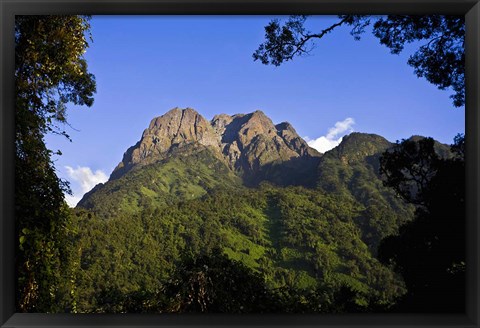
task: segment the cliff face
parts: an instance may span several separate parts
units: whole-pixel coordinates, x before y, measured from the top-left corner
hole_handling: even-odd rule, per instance
[[[111,179],[118,178],[136,166],[140,166],[153,163],[160,160],[167,158],[172,151],[190,145],[195,145],[211,147],[214,149],[219,148],[220,142],[217,134],[212,127],[210,123],[194,110],[189,108],[185,109],[174,108],[162,116],[152,119],[147,129],[145,129],[140,140],[126,151],[121,162],[120,162],[112,173]]]
[[[293,160],[317,158],[322,155],[309,146],[296,132],[290,124],[285,122],[275,125],[263,112],[258,111],[248,114],[239,114],[231,116],[226,114],[217,115],[209,122],[197,112],[190,108],[183,109],[175,108],[163,115],[152,120],[139,141],[125,152],[122,160],[111,174],[111,179],[117,179],[127,172],[134,168],[160,161],[176,154],[188,154],[208,147],[215,156],[229,166],[233,170],[249,176],[256,175],[264,166],[285,163]]]

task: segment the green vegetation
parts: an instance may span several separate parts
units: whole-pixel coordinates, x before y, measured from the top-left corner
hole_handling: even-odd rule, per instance
[[[220,187],[233,187],[241,185],[241,179],[235,175],[226,165],[218,160],[209,148],[202,148],[186,153],[179,153],[175,156],[153,164],[146,165],[131,171],[117,179],[110,181],[106,184],[97,186],[80,201],[79,206],[91,210],[100,217],[113,217],[119,214],[133,214],[138,213],[145,207],[155,203],[166,204],[173,204],[179,199],[192,199],[200,197],[213,190]]]
[[[394,145],[380,136],[356,133],[352,133],[344,138],[343,142],[337,147],[323,156],[318,167],[319,175],[317,184],[319,188],[331,193],[341,194],[360,203],[362,209],[356,223],[360,228],[362,233],[362,238],[369,247],[375,255],[380,240],[389,235],[396,234],[400,226],[413,218],[414,206],[409,205],[397,196],[394,190],[384,185],[379,171],[381,154]]]
[[[280,300],[284,301],[282,312],[296,311],[302,303],[302,311],[341,311],[341,305],[353,311],[385,310],[394,305],[396,300],[406,292],[401,277],[379,262],[375,257],[377,246],[382,238],[398,232],[400,226],[413,218],[413,207],[406,204],[390,189],[383,186],[378,172],[380,155],[390,144],[384,139],[375,135],[353,134],[335,150],[324,155],[319,163],[316,189],[297,186],[278,186],[263,182],[254,188],[243,186],[241,180],[207,149],[183,153],[131,171],[119,178],[97,187],[83,199],[75,214],[78,226],[77,247],[81,267],[76,276],[77,293],[76,302],[78,311],[85,312],[103,311],[105,304],[97,300],[97,296],[115,290],[124,303],[132,295],[154,295],[169,286],[187,260],[220,255],[245,267],[253,274],[262,277],[264,286]],[[170,299],[164,299],[162,305],[148,311],[168,312]],[[349,305],[331,303],[340,295],[348,295]],[[321,300],[309,294],[321,293]]]
[[[464,138],[459,135],[450,151],[429,138],[412,138],[393,145],[379,136],[354,133],[345,138],[339,146],[322,156],[307,161],[303,171],[297,169],[302,161],[281,162],[261,167],[259,176],[237,176],[211,149],[194,145],[173,151],[160,161],[135,167],[88,192],[75,210],[69,209],[62,198],[69,186],[56,176],[51,156],[42,139],[47,132],[65,133],[56,128],[55,123],[65,123],[65,104],[92,105],[95,82],[82,55],[88,45],[83,34],[88,31],[88,16],[21,17],[16,18],[16,112],[15,212],[18,241],[16,252],[17,289],[17,309],[23,312],[122,313],[217,312],[232,313],[263,312],[322,313],[384,311],[463,311],[465,265],[464,234]]]
[[[462,173],[459,140],[451,153],[427,138],[411,138],[404,151],[379,136],[355,133],[345,138],[341,145],[322,157],[318,166],[317,187],[279,186],[262,181],[256,188],[242,186],[240,179],[207,150],[175,156],[130,172],[98,188],[84,199],[84,204],[93,204],[90,210],[76,208],[74,217],[78,228],[74,245],[79,265],[75,274],[76,293],[74,300],[78,312],[124,312],[132,311],[161,313],[194,311],[239,313],[248,312],[320,312],[411,311],[413,307],[404,304],[417,304],[417,310],[423,308],[416,298],[420,294],[424,303],[433,294],[431,288],[423,290],[414,283],[418,277],[425,277],[425,283],[431,282],[431,276],[421,275],[416,268],[427,265],[435,277],[444,277],[435,268],[445,249],[439,247],[436,257],[427,261],[429,252],[416,254],[403,244],[410,234],[426,229],[433,232],[443,228],[432,221],[425,226],[422,212],[411,198],[397,197],[404,194],[400,171],[388,170],[393,165],[407,165],[416,159],[431,175],[437,189],[440,182]],[[452,273],[445,276],[456,280],[450,290],[461,296],[461,289],[456,288],[463,280],[464,260],[457,250],[458,257],[445,257],[444,269]],[[239,290],[227,292],[224,284],[241,284],[254,280],[257,288],[247,284],[242,290],[245,294],[239,297]],[[123,199],[136,199],[124,212],[120,206],[112,215],[111,206]],[[453,239],[458,243],[463,237],[455,233],[445,241]],[[168,183],[152,185],[152,179],[162,179]],[[171,190],[185,190],[189,192],[171,195]],[[202,192],[192,197],[189,191],[198,189]],[[444,173],[437,177],[440,167],[446,167]],[[446,228],[431,237],[447,233]],[[411,156],[414,149],[421,150],[416,156]],[[376,258],[379,244],[381,261]],[[430,162],[422,161],[422,157],[431,158]],[[252,301],[262,299],[261,305]],[[380,171],[388,180],[382,180]],[[223,303],[217,300],[222,295]],[[192,163],[198,170],[192,170]]]
[[[182,200],[174,204],[160,204],[144,207],[141,212],[133,215],[126,214],[107,219],[101,218],[79,209],[76,214],[79,223],[78,246],[81,266],[76,283],[78,287],[77,308],[83,312],[93,312],[102,307],[95,300],[95,296],[114,289],[126,295],[142,291],[152,293],[168,285],[186,256],[194,258],[222,253],[229,259],[239,262],[254,274],[263,278],[263,283],[271,291],[287,290],[290,298],[320,289],[331,299],[340,288],[347,288],[355,293],[355,304],[365,310],[372,306],[390,307],[405,291],[401,279],[377,261],[361,238],[361,232],[356,223],[361,213],[361,205],[339,195],[330,195],[320,191],[296,187],[281,188],[263,184],[259,189],[240,187],[233,189],[218,189],[201,197],[189,200]]]
[[[95,89],[95,81],[93,75],[88,72],[86,62],[83,56],[88,45],[85,34],[89,31],[88,16],[15,16],[15,93],[16,97],[15,142],[15,204],[16,234],[18,242],[16,246],[16,267],[18,282],[16,301],[17,310],[21,312],[32,312],[63,311],[63,295],[68,295],[73,290],[68,278],[71,274],[70,234],[72,229],[69,216],[69,210],[64,201],[64,192],[69,192],[68,184],[57,177],[51,157],[53,152],[46,147],[44,137],[48,132],[69,136],[57,126],[66,122],[66,103],[91,106]]]

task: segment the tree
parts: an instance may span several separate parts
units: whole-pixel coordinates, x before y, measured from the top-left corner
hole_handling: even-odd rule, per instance
[[[380,173],[386,177],[384,185],[391,187],[407,202],[412,204],[425,206],[430,193],[431,182],[437,173],[441,159],[435,151],[433,138],[425,138],[417,141],[413,140],[404,140],[394,148],[384,153],[380,160]]]
[[[455,108],[465,105],[465,56],[464,49],[465,27],[463,16],[455,16],[435,15],[421,16],[389,15],[385,17],[375,16],[347,15],[340,15],[338,22],[315,34],[306,30],[305,23],[307,16],[294,15],[289,18],[285,24],[281,25],[279,20],[272,20],[265,28],[265,40],[253,54],[254,60],[259,60],[264,64],[271,64],[278,66],[287,61],[293,60],[294,57],[310,53],[314,47],[313,40],[320,39],[342,25],[351,27],[351,35],[358,41],[368,25],[373,24],[373,35],[379,39],[380,43],[388,47],[392,54],[398,54],[402,52],[406,44],[417,42],[423,42],[415,53],[411,55],[407,63],[414,68],[414,72],[418,77],[422,77],[442,90],[450,88],[455,92],[451,96]]]
[[[15,27],[15,67],[16,115],[15,204],[16,232],[19,239],[16,261],[18,280],[17,307],[19,311],[26,312],[34,311],[45,312],[51,311],[58,298],[59,285],[62,279],[59,272],[62,267],[62,260],[69,258],[61,244],[66,241],[69,218],[69,212],[64,200],[64,192],[69,192],[69,185],[57,177],[51,157],[53,152],[46,147],[44,140],[45,134],[50,132],[70,137],[59,126],[67,123],[66,116],[66,103],[91,106],[96,88],[94,76],[88,72],[84,54],[89,45],[85,35],[89,30],[89,16],[16,16]]]
[[[386,177],[386,184],[391,186],[406,199],[415,200],[418,205],[414,220],[401,227],[398,235],[385,238],[381,243],[378,252],[379,259],[385,264],[390,265],[403,276],[408,292],[398,306],[398,311],[419,312],[463,312],[465,295],[465,202],[464,136],[460,135],[455,138],[455,144],[451,147],[453,158],[440,158],[436,153],[430,140],[424,139],[432,147],[422,147],[419,140],[415,147],[410,140],[398,144],[395,153],[385,153],[382,162],[382,172],[389,172]],[[429,172],[428,179],[420,180],[412,172],[417,172],[425,168],[424,172]],[[410,162],[396,159],[400,157],[415,159]],[[421,188],[408,188],[413,185]],[[419,163],[425,163],[423,167]]]
[[[173,300],[168,312],[188,312],[233,313],[273,312],[282,310],[284,300],[274,296],[272,291],[268,289],[262,276],[239,262],[229,259],[217,248],[209,254],[183,260],[180,264],[173,280],[167,287],[166,293]]]

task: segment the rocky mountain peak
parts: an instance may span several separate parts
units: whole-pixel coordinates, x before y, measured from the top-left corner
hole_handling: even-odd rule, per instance
[[[225,131],[227,125],[228,125],[233,121],[233,117],[227,114],[220,114],[214,116],[210,123],[218,135],[223,135]]]
[[[253,142],[256,137],[261,135],[272,139],[276,134],[276,130],[272,121],[262,112],[258,110],[254,112],[246,115],[240,114],[234,115],[231,123],[226,127],[226,131],[222,137],[222,142],[230,143],[233,142],[237,142],[239,149],[243,149]]]
[[[296,132],[292,125],[288,122],[283,122],[278,124],[274,127],[276,128],[278,132],[281,132],[285,130],[292,131],[296,133]]]
[[[149,164],[166,158],[179,151],[191,152],[200,147],[208,147],[221,160],[234,170],[251,171],[270,163],[290,161],[291,159],[305,156],[310,157],[316,157],[321,156],[318,152],[308,146],[304,140],[300,137],[289,123],[284,122],[276,125],[260,110],[247,114],[236,114],[232,116],[225,114],[215,115],[210,122],[192,108],[181,109],[176,107],[162,115],[151,120],[149,127],[145,129],[139,142],[128,149],[120,163],[112,174],[111,178],[119,177],[135,166]]]
[[[298,135],[296,131],[293,127],[289,122],[282,122],[275,126],[277,133],[291,149],[295,149],[298,153],[298,154],[302,156],[306,155],[312,157],[318,157],[322,155],[316,149],[312,148]]]
[[[160,152],[167,151],[172,145],[181,144],[186,144],[196,142],[206,145],[217,145],[216,134],[211,127],[209,122],[193,109],[189,108],[184,109],[174,108],[163,115],[152,120],[149,126],[142,135],[142,139],[152,139],[153,144],[158,146],[154,147]]]
[[[176,147],[188,144],[197,143],[206,146],[218,146],[218,137],[208,121],[193,109],[189,108],[184,109],[174,108],[163,115],[152,120],[148,128],[144,131],[139,149],[137,153],[141,159],[145,159],[150,154],[161,154],[170,150],[174,146]]]
[[[174,149],[181,148],[188,145],[201,145],[215,148],[219,148],[219,137],[207,120],[192,108],[181,109],[177,107],[167,112],[163,115],[152,119],[147,129],[145,129],[139,142],[127,150],[123,157],[122,162],[120,162],[112,173],[111,178],[116,178],[122,175],[136,165],[140,165],[149,164],[164,158]]]

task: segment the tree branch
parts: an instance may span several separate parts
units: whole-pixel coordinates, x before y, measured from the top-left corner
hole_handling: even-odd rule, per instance
[[[314,38],[321,38],[335,29],[335,28],[340,26],[347,22],[350,16],[347,16],[340,21],[321,31],[320,33],[307,35],[302,38],[298,44],[297,43],[296,49],[291,55],[287,57],[287,60],[291,60],[298,52],[305,53],[308,51],[302,49],[303,46],[310,40]]]

